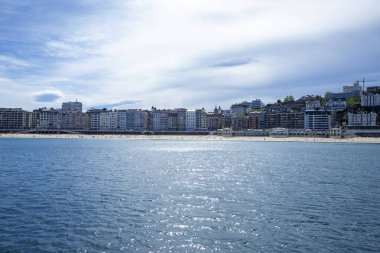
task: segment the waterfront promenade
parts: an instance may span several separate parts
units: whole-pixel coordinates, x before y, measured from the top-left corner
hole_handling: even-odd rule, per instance
[[[94,139],[128,139],[151,140],[169,140],[192,141],[238,141],[283,142],[315,142],[338,143],[380,143],[380,138],[372,137],[363,137],[341,138],[334,138],[312,137],[274,137],[262,136],[258,137],[244,136],[238,136],[226,137],[214,135],[96,135],[74,134],[0,134],[0,138],[71,138]]]

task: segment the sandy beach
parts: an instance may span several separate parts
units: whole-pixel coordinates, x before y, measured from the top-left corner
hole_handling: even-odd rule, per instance
[[[278,138],[265,136],[265,137],[236,136],[232,137],[227,137],[212,135],[96,135],[74,134],[0,134],[0,138],[55,138],[59,139],[62,138],[71,138],[76,139],[80,138],[87,139],[129,139],[152,140],[171,140],[194,141],[241,141],[274,142],[316,142],[339,143],[380,143],[380,138],[370,137],[337,138],[306,137],[294,137]]]

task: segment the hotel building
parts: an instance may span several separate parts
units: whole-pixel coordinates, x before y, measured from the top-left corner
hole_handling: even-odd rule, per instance
[[[348,126],[376,126],[377,116],[377,114],[372,112],[373,113],[360,113],[356,114],[352,113],[348,113]]]

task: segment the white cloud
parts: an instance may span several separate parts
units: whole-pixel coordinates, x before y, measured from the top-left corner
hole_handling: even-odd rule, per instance
[[[53,41],[48,41],[46,44],[46,54],[53,57],[62,57],[66,58],[77,57],[82,57],[87,55],[91,53],[90,52],[86,47],[82,46],[81,46],[77,43],[73,43],[62,41],[57,41],[51,40]]]
[[[45,80],[66,79],[60,88],[63,99],[81,98],[90,105],[110,103],[127,99],[140,99],[144,101],[141,106],[175,107],[186,106],[197,107],[191,101],[197,101],[201,107],[219,104],[225,101],[209,101],[216,93],[225,94],[231,93],[233,99],[248,97],[246,88],[252,93],[253,88],[294,80],[297,73],[304,79],[314,71],[319,73],[324,60],[332,61],[345,60],[342,56],[334,57],[334,52],[320,45],[326,43],[337,34],[356,32],[375,24],[379,24],[380,5],[375,1],[284,1],[215,0],[205,1],[198,0],[186,1],[118,1],[111,5],[107,5],[101,2],[82,0],[83,5],[101,4],[91,15],[72,19],[62,30],[59,37],[45,42],[45,51],[48,56],[60,58],[50,66],[46,76],[33,76],[33,81],[40,84],[35,88],[39,91]],[[254,60],[240,66],[220,68],[214,66],[237,58],[248,58]],[[270,99],[272,90],[268,90],[267,94],[260,94]],[[291,48],[291,44],[300,45],[300,49]],[[79,87],[73,87],[70,82],[75,83]],[[344,68],[344,64],[338,63]]]
[[[29,67],[32,65],[26,61],[18,59],[14,57],[2,55],[0,55],[0,69],[3,68],[24,68]]]

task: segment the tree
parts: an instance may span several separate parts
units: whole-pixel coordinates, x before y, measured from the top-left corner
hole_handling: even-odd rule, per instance
[[[294,97],[292,95],[288,95],[284,98],[284,102],[293,102],[294,101]]]
[[[325,95],[325,99],[332,99],[334,96],[332,92],[326,92]]]
[[[354,98],[350,98],[346,99],[346,103],[349,105],[351,105],[360,104],[361,100],[360,97],[352,97]]]
[[[281,100],[279,98],[277,101],[277,104],[280,104],[281,102]]]

